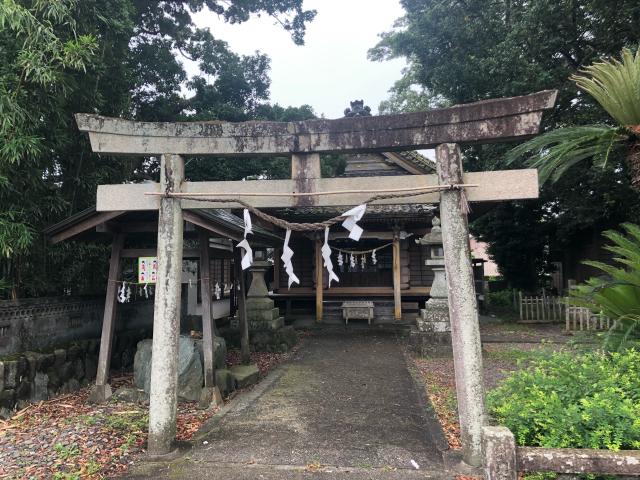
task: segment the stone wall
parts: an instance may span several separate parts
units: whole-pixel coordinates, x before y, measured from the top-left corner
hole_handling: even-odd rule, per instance
[[[99,338],[101,334],[104,297],[54,297],[46,298],[25,299],[10,301],[0,301],[0,356],[26,351],[46,349],[84,339]],[[116,331],[151,328],[153,319],[153,299],[117,305]]]
[[[89,384],[96,376],[100,340],[96,338],[77,341],[64,347],[41,352],[30,351],[0,358],[0,417],[8,417],[12,410],[23,408],[27,403],[45,400],[59,394],[69,393]],[[119,332],[114,339],[111,365],[113,370],[130,370],[133,366],[137,342],[150,334],[149,330]]]

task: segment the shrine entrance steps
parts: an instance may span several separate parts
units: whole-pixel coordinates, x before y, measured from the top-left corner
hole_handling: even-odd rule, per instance
[[[372,479],[455,478],[444,466],[443,455],[448,447],[426,397],[423,386],[416,382],[407,365],[402,348],[402,341],[395,333],[373,330],[318,330],[308,337],[296,357],[274,371],[254,389],[239,396],[206,424],[194,447],[177,460],[160,464],[147,463],[138,467],[130,478],[237,479],[334,479]],[[416,470],[412,461],[421,467]]]

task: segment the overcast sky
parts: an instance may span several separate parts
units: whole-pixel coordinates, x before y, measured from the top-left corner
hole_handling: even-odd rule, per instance
[[[242,54],[251,54],[257,50],[267,54],[271,59],[271,102],[286,106],[311,105],[317,114],[332,118],[341,117],[350,100],[361,99],[376,113],[380,101],[388,98],[388,89],[400,78],[404,60],[373,62],[367,61],[367,51],[377,43],[379,33],[390,30],[395,20],[404,14],[398,0],[304,0],[304,9],[317,9],[317,17],[308,25],[304,46],[296,46],[286,32],[269,17],[253,18],[244,24],[230,25],[220,21],[214,13],[202,11],[193,17],[199,27],[209,26],[214,36],[228,42],[233,51]]]

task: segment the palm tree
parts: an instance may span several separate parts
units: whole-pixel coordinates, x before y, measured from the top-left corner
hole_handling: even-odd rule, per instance
[[[579,88],[591,95],[608,113],[615,120],[616,125],[575,126],[557,129],[537,137],[515,148],[506,155],[509,163],[525,156],[528,167],[538,168],[541,182],[558,180],[568,169],[581,162],[592,159],[595,165],[604,167],[612,153],[623,153],[633,189],[640,193],[640,47],[635,54],[625,47],[622,52],[622,58],[599,62],[585,68],[571,78]]]

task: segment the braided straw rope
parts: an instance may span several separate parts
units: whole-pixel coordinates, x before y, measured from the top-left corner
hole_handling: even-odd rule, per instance
[[[211,203],[236,203],[242,206],[261,219],[283,229],[300,232],[307,231],[321,231],[336,224],[348,218],[342,215],[336,216],[321,222],[305,223],[292,223],[269,214],[262,211],[243,200],[239,199],[204,198],[200,195],[178,194],[166,193],[162,196]],[[461,191],[461,198],[462,208],[465,213],[469,212],[468,204],[465,193],[465,185],[445,185],[425,187],[423,189],[397,193],[376,195],[361,203],[365,204],[372,203],[376,201],[422,195],[426,193],[430,193],[442,191],[457,190]]]

